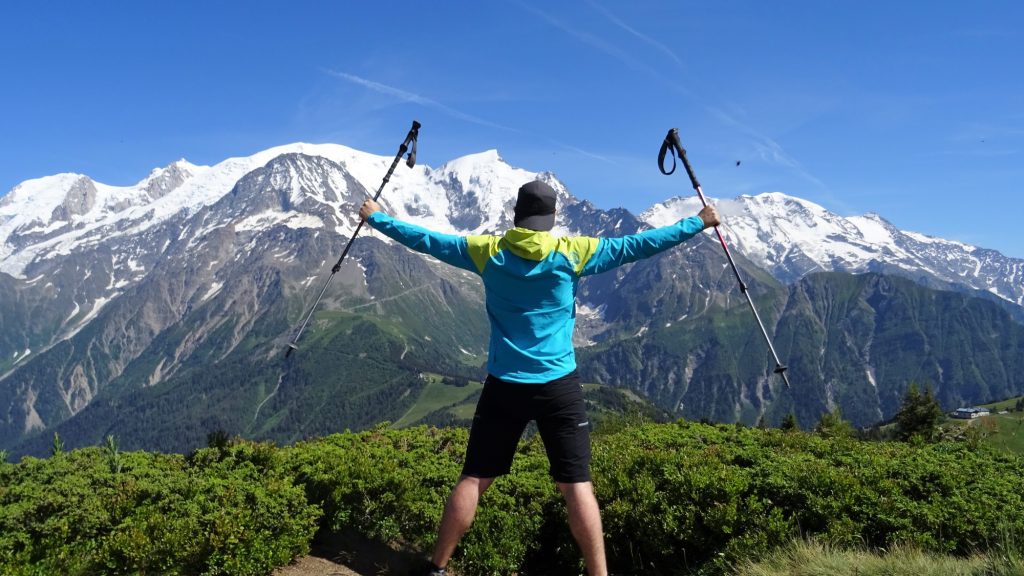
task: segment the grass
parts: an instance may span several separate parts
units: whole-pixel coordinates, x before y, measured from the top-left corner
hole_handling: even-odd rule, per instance
[[[482,387],[481,383],[471,381],[468,386],[460,387],[442,384],[442,377],[437,374],[425,374],[428,383],[414,405],[398,420],[393,424],[397,428],[411,426],[430,413],[439,409],[459,404]],[[474,407],[470,404],[470,418]],[[453,412],[457,411],[456,407]]]
[[[1005,414],[994,413],[988,416],[966,421],[959,421],[959,425],[965,428],[977,428],[985,443],[1000,449],[1019,454],[1024,455],[1024,413],[1012,412]]]
[[[456,419],[463,420],[471,420],[475,414],[476,404],[474,403],[464,403],[466,404],[461,404],[450,409],[449,411]]]
[[[1020,397],[1016,397],[997,402],[981,405],[992,410],[990,411],[996,412],[1000,410],[1012,410],[1015,408],[1016,404]]]
[[[997,447],[1018,454],[1024,454],[1024,413],[1013,411],[1020,398],[1016,397],[1002,401],[984,405],[991,410],[991,415],[980,420],[991,420],[989,426],[991,432],[986,441]],[[999,414],[1000,411],[1009,411],[1005,414]]]
[[[898,547],[882,552],[863,550],[840,550],[818,542],[800,540],[772,554],[758,562],[747,562],[737,567],[734,574],[738,576],[1012,576],[1024,574],[1024,561],[1016,554],[1000,557],[977,555],[964,558],[931,554],[912,547]]]

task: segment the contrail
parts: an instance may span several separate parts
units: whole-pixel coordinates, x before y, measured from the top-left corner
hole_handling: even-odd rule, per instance
[[[685,94],[699,100],[696,94],[670,80],[651,67],[639,62],[620,48],[590,33],[573,28],[540,9],[521,2],[517,2],[522,8],[540,17],[554,27],[638,70],[646,71],[659,80],[675,88]],[[824,189],[829,189],[824,183],[809,172],[795,159],[786,152],[776,141],[738,120],[722,110],[708,105],[707,109],[725,123],[732,126],[752,138],[759,153],[767,160],[787,168],[802,178]],[[637,30],[592,0],[588,0],[588,4],[612,23],[646,43],[656,48],[681,67],[685,67],[683,62],[669,47],[648,35]]]
[[[611,22],[640,39],[650,44],[661,51],[678,64],[681,68],[685,68],[683,61],[667,46],[651,37],[640,32],[633,28],[617,17],[604,7],[591,0],[588,4],[607,18]]]
[[[617,163],[609,158],[577,147],[560,141],[548,138],[548,140],[554,144],[581,155],[612,165],[616,165]]]
[[[615,58],[635,70],[644,72],[664,81],[664,77],[659,74],[657,70],[630,55],[625,51],[599,37],[568,25],[546,12],[531,5],[519,2],[519,6],[539,17],[552,26],[601,51]]]
[[[348,73],[331,70],[324,70],[327,74],[404,101],[436,109],[452,117],[483,126],[521,134],[529,134],[523,130],[502,125],[464,113],[430,98]],[[550,142],[579,154],[596,159],[609,164],[615,164],[612,160],[596,153],[590,152],[554,139],[544,136]]]
[[[511,132],[522,133],[519,129],[498,124],[457,110],[430,98],[347,73],[330,70],[324,70],[327,74],[362,86],[383,94],[397,98],[403,101],[418,104],[438,110],[452,117],[468,122],[483,126]]]
[[[733,126],[754,139],[754,145],[764,159],[788,168],[801,177],[827,191],[828,187],[824,183],[804,168],[802,164],[786,152],[778,142],[743,123],[719,108],[709,107],[708,109],[723,122]]]

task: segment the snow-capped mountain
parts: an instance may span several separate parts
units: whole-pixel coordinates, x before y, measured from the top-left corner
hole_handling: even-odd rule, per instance
[[[983,291],[1020,306],[1024,306],[1024,260],[1009,258],[996,251],[898,229],[878,214],[848,217],[839,216],[812,202],[777,192],[715,201],[723,218],[722,231],[730,245],[784,282],[790,283],[810,273],[821,271],[899,273],[934,286]],[[662,226],[700,209],[698,198],[677,197],[651,207],[639,217],[652,226]]]
[[[393,158],[364,153],[341,145],[300,143],[272,148],[245,158],[233,158],[212,166],[197,166],[181,160],[154,172],[132,187],[118,187],[101,184],[79,174],[62,174],[23,182],[0,199],[0,271],[21,279],[35,278],[34,270],[47,260],[140,234],[173,217],[188,216],[226,195],[241,177],[280,155],[297,154],[323,158],[338,164],[372,195]],[[898,229],[877,214],[841,217],[814,203],[777,192],[715,201],[726,222],[721,228],[731,246],[787,284],[815,271],[899,271],[940,284],[985,291],[1024,307],[1024,260],[1006,257],[996,251]],[[380,202],[396,216],[443,232],[470,234],[500,231],[510,226],[512,202],[519,185],[535,177],[545,180],[560,193],[560,213],[571,214],[580,204],[552,174],[510,167],[494,149],[450,161],[435,169],[422,165],[396,170]],[[645,210],[638,218],[651,226],[662,226],[694,213],[701,207],[696,197],[676,197]],[[287,207],[303,200],[293,196],[289,202],[252,217],[241,226],[268,226],[282,222],[294,227],[319,227],[325,225]],[[123,253],[112,262],[113,286],[127,286],[141,271],[139,261]],[[337,234],[351,233],[354,216],[337,212],[338,198],[325,193],[319,201],[333,206]],[[344,188],[315,173],[306,184],[311,190]],[[556,233],[580,232],[573,219],[560,217]]]
[[[152,173],[132,187],[109,186],[78,174],[62,174],[23,182],[0,199],[0,273],[24,281],[27,288],[35,287],[52,302],[50,313],[60,317],[58,331],[41,345],[45,347],[73,336],[98,315],[102,308],[143,281],[177,240],[190,237],[189,246],[194,246],[213,231],[225,227],[254,234],[280,225],[292,229],[324,230],[339,237],[350,236],[357,223],[355,207],[377,190],[393,158],[365,153],[342,145],[298,143],[272,148],[247,157],[228,159],[214,166],[197,166],[182,159]],[[555,233],[581,233],[580,223],[590,215],[600,220],[604,213],[573,197],[551,173],[533,172],[507,165],[494,149],[449,161],[435,169],[421,164],[409,169],[403,164],[396,169],[379,201],[393,215],[444,232],[470,234],[500,231],[511,226],[515,193],[521,184],[537,177],[555,187],[563,212],[573,217],[560,216]],[[193,217],[219,202],[225,203],[214,221],[209,214],[197,222]],[[19,364],[41,348],[17,344]],[[262,190],[258,196],[237,198],[241,190]],[[55,287],[54,278],[67,276],[67,283]]]
[[[408,251],[369,229],[355,245],[306,337],[312,350],[283,366],[279,353],[356,225],[357,206],[376,191],[393,159],[334,144],[290,144],[204,167],[181,160],[128,187],[109,186],[72,173],[26,181],[0,199],[0,448],[57,427],[84,442],[111,432],[167,441],[166,450],[195,444],[215,425],[274,439],[398,419],[414,400],[421,371],[472,377],[484,358],[487,334],[480,283],[473,275]],[[709,234],[665,255],[586,280],[580,287],[579,344],[610,349],[589,363],[595,381],[633,385],[638,356],[647,355],[650,381],[634,387],[671,410],[693,417],[703,402],[720,403],[721,414],[764,414],[773,398],[771,375],[730,356],[743,347],[707,348],[733,334],[700,339],[708,315],[733,313],[735,287]],[[805,314],[820,300],[812,285],[786,288],[752,261],[790,282],[815,270],[885,270],[905,266],[920,280],[989,290],[1019,304],[1021,263],[987,251],[896,230],[877,217],[841,218],[803,200],[770,194],[720,203],[752,292],[775,303],[762,311],[771,331],[784,313]],[[443,232],[466,234],[498,232],[511,226],[515,194],[521,183],[540,177],[558,190],[560,204],[555,234],[622,235],[694,214],[698,205],[678,198],[644,212],[644,222],[624,209],[602,210],[574,197],[553,174],[511,167],[493,149],[432,167],[398,165],[380,201],[395,216]],[[703,370],[736,389],[737,399],[690,386]],[[673,351],[659,344],[668,332],[694,336],[681,363]],[[804,371],[817,384],[826,374],[808,366]],[[875,361],[858,340],[855,357]],[[744,343],[758,354],[764,345],[756,338]],[[878,401],[884,412],[899,394]],[[730,366],[747,365],[741,379]],[[993,280],[986,287],[970,284],[980,278]],[[1006,278],[998,278],[998,262],[1005,264]],[[879,375],[877,389],[892,385]]]
[[[0,431],[0,439],[45,428],[85,409],[108,383],[126,378],[152,387],[174,376],[212,350],[227,356],[262,322],[275,322],[276,338],[291,332],[287,299],[302,302],[357,224],[357,206],[377,189],[393,158],[369,154],[338,145],[292,144],[204,167],[181,160],[130,187],[114,187],[71,173],[21,183],[0,200],[0,270],[0,397],[12,428]],[[573,198],[552,175],[509,167],[494,150],[454,160],[438,168],[398,166],[380,202],[394,215],[446,232],[475,233],[510,227],[512,201],[519,184],[534,178],[546,179],[558,190],[564,207],[581,216],[563,220],[558,230],[572,233],[594,208]],[[379,296],[390,301],[393,283],[379,278],[401,276],[421,267],[414,285],[405,285],[403,300],[443,290],[421,309],[479,300],[479,285],[466,283],[462,273],[435,272],[428,260],[401,251],[386,258],[405,263],[397,270],[374,254],[360,257],[364,242],[393,243],[368,229],[339,276],[345,290],[327,294],[326,307],[355,297],[357,310]],[[454,348],[479,353],[486,338],[477,322],[462,325],[463,333],[436,326],[436,343],[462,338]],[[152,362],[139,359],[157,348],[161,350]]]
[[[354,182],[360,183],[368,191],[375,191],[393,158],[364,153],[341,145],[301,143],[273,148],[248,157],[229,159],[213,167],[192,165],[183,159],[153,173],[132,187],[108,186],[77,174],[62,174],[23,182],[0,199],[0,272],[25,279],[40,262],[118,238],[137,235],[174,217],[188,216],[224,197],[244,175],[282,155],[297,154],[325,159],[340,165]],[[511,224],[511,203],[520,184],[536,177],[549,182],[559,193],[562,207],[578,203],[550,173],[535,173],[509,166],[493,150],[453,160],[434,170],[421,164],[408,171],[404,166],[394,173],[380,202],[394,215],[441,231],[473,234],[503,229]],[[265,226],[289,220],[297,227],[311,223],[285,206],[260,215]],[[339,184],[325,181],[317,170],[301,176],[291,168],[295,186],[307,185],[311,191],[324,184],[326,190],[337,189]],[[328,191],[319,198],[322,203],[338,202]],[[304,199],[293,195],[288,201],[296,205]],[[338,232],[352,231],[344,225]]]

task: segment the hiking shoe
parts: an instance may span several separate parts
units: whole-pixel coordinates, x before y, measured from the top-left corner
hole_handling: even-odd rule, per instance
[[[414,573],[420,576],[448,576],[446,568],[440,568],[431,563],[428,562],[426,567],[420,571]]]

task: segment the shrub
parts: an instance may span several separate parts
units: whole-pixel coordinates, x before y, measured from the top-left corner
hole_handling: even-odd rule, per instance
[[[117,454],[116,467],[111,465],[110,449],[93,448],[71,451],[49,459],[26,458],[19,465],[0,468],[0,566],[4,574],[189,574],[262,575],[307,550],[320,511],[306,503],[301,489],[278,469],[259,467],[251,456],[261,448],[247,443],[221,459],[208,458],[205,452],[191,462],[180,456],[138,452]]]
[[[13,575],[72,574],[264,574],[306,550],[317,526],[324,530],[353,531],[367,538],[426,552],[432,546],[445,499],[459,475],[468,434],[464,429],[413,428],[394,431],[383,425],[369,431],[340,434],[286,448],[235,440],[200,450],[189,457],[118,451],[116,445],[63,452],[47,460],[28,458],[17,464],[0,464],[0,573]],[[954,443],[860,442],[850,437],[681,422],[624,426],[593,437],[593,480],[602,509],[608,557],[613,573],[724,574],[752,559],[761,558],[803,536],[837,549],[889,549],[902,545],[934,554],[992,553],[1018,566],[1024,534],[1024,467],[1018,457]],[[564,505],[550,477],[541,440],[535,435],[520,444],[511,474],[498,480],[484,496],[474,524],[457,550],[453,564],[462,575],[579,573],[580,556],[568,530]]]
[[[1005,540],[1004,533],[1024,534],[1024,516],[1006,510],[1021,511],[1024,475],[1016,457],[976,452],[963,445],[948,443],[914,446],[896,442],[863,443],[847,437],[678,422],[670,425],[648,424],[625,427],[593,437],[595,487],[602,506],[609,561],[614,572],[689,573],[727,573],[738,561],[762,555],[802,535],[815,535],[831,545],[881,547],[907,543],[932,552],[966,554]],[[353,529],[370,537],[425,551],[431,548],[446,496],[459,475],[466,438],[465,430],[418,428],[392,431],[382,427],[368,432],[339,435],[295,446],[288,458],[297,480],[306,485],[310,500],[322,506],[331,529]],[[547,473],[547,464],[539,438],[533,437],[521,444],[511,475],[498,480],[484,496],[475,522],[458,549],[453,563],[464,575],[579,572],[580,556],[568,530],[563,502]]]
[[[432,547],[445,501],[460,474],[468,434],[465,429],[415,428],[396,430],[381,426],[367,432],[335,435],[297,445],[289,451],[289,465],[297,480],[306,486],[307,497],[323,509],[325,526],[332,530],[354,530],[370,538],[423,550]],[[554,514],[552,503],[559,496],[547,473],[547,461],[538,438],[523,444],[509,476],[498,480],[483,497],[473,528],[462,541],[455,563],[464,574],[507,574],[513,572],[539,550],[538,536],[544,523]]]
[[[1019,513],[1005,514],[1006,510],[1021,511],[1024,482],[1019,458],[974,452],[962,444],[938,444],[915,447],[900,443],[865,443],[846,438],[824,438],[811,434],[680,423],[668,426],[642,426],[629,429],[596,445],[595,474],[599,500],[604,504],[606,538],[613,571],[648,570],[669,575],[694,570],[717,573],[746,558],[757,557],[799,535],[816,535],[833,545],[885,547],[908,542],[930,552],[964,554],[984,549],[1004,539],[1001,533],[1024,534],[1024,519]]]

